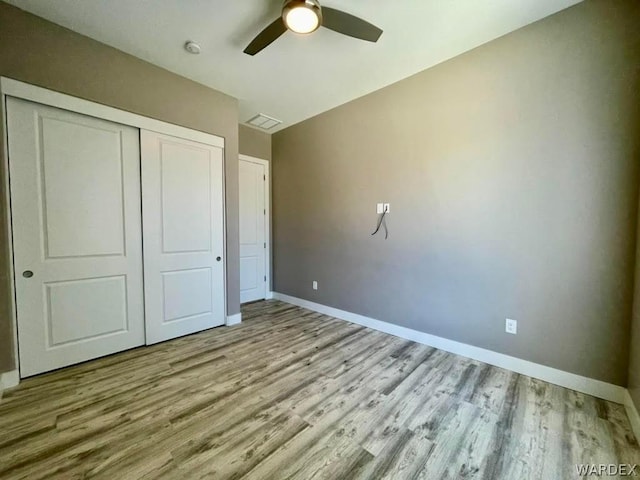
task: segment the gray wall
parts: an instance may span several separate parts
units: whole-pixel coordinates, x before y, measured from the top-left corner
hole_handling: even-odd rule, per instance
[[[51,23],[4,3],[0,1],[0,75],[9,77],[65,93],[172,123],[225,137],[226,143],[225,162],[227,223],[227,306],[228,314],[239,313],[238,186],[238,115],[237,100]],[[13,334],[9,313],[9,290],[5,191],[0,194],[0,373],[14,368]],[[0,143],[5,134],[0,132]],[[2,179],[0,189],[5,187]]]
[[[640,1],[601,0],[582,3],[400,82],[284,130],[273,135],[273,186],[275,291],[291,295],[619,385],[627,385],[629,331],[632,303],[638,187],[640,84]],[[376,223],[375,203],[390,202],[389,239],[369,236]],[[504,333],[505,317],[519,320],[518,336]],[[311,290],[312,280],[319,281],[319,291]]]
[[[240,124],[239,127],[239,149],[240,153],[262,159],[271,161],[272,155],[272,146],[271,135],[265,132],[262,132],[250,127]]]
[[[640,411],[640,242],[637,241],[640,239],[640,217],[636,234],[637,247],[636,252],[635,278],[634,297],[630,342],[629,368],[628,375],[628,388],[637,409]],[[638,134],[640,138],[640,128]]]

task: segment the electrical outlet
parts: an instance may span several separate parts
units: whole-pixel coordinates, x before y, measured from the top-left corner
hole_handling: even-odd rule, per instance
[[[505,331],[508,333],[513,334],[517,334],[517,320],[509,319],[507,317],[505,324]]]
[[[390,211],[390,204],[388,203],[384,203],[383,206],[383,212],[389,213]]]
[[[318,290],[318,282],[313,280],[312,285],[313,290]]]

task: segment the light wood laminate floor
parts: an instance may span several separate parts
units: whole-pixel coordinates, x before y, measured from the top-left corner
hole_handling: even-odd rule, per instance
[[[149,479],[428,479],[576,479],[575,463],[640,463],[640,451],[622,406],[276,301],[265,301],[243,306],[243,323],[235,327],[214,329],[147,348],[136,349],[23,381],[19,387],[5,393],[0,405],[0,478],[37,480],[58,478]]]

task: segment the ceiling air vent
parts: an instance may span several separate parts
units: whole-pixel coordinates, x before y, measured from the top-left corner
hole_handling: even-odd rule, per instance
[[[268,116],[263,114],[258,114],[246,122],[247,124],[261,129],[268,130],[282,123],[282,121]]]

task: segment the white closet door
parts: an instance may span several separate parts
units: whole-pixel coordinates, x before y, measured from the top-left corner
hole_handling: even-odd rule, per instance
[[[239,163],[239,195],[240,227],[239,231],[240,245],[240,295],[242,303],[262,299],[266,297],[266,268],[265,175],[265,167],[261,164],[241,159]]]
[[[8,97],[7,107],[14,256],[20,365],[21,376],[25,377],[144,344],[144,324],[140,203],[139,139],[137,129]]]
[[[224,324],[225,320],[225,299],[223,257],[224,228],[223,209],[223,148],[195,142],[141,130],[145,300],[147,345]]]

